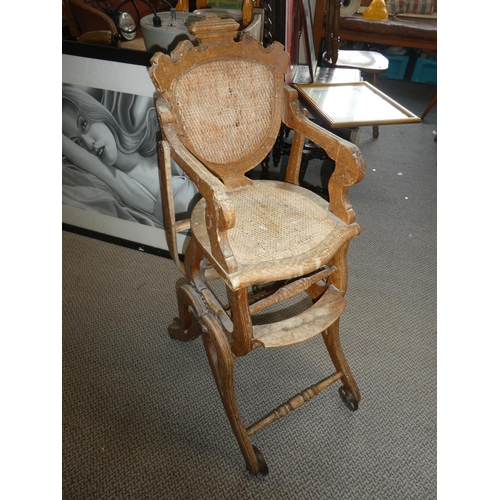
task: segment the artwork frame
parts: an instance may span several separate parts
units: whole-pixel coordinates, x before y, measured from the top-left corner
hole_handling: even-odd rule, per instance
[[[313,22],[313,18],[310,4],[310,0],[300,0],[300,12],[302,24],[302,34],[304,38],[304,44],[306,57],[309,69],[309,75],[311,83],[315,83],[315,76],[318,65],[314,43]]]
[[[63,115],[63,136],[62,219],[63,229],[146,252],[169,257],[166,235],[163,225],[163,212],[158,163],[157,144],[161,136],[153,104],[159,96],[148,74],[152,53],[111,47],[105,47],[64,41],[62,55]],[[99,101],[119,122],[122,117],[128,126],[139,113],[134,114],[134,106],[140,109],[149,125],[149,153],[135,149],[128,158],[140,158],[137,169],[123,170],[119,160],[126,155],[117,152],[118,160],[112,165],[105,165],[111,161],[111,146],[104,146],[108,156],[102,154],[103,148],[93,149],[91,155],[88,143],[65,132],[65,128],[72,127],[74,121],[65,115],[65,108],[74,109],[68,105],[68,88],[84,91]],[[176,180],[183,185],[183,195],[189,200],[189,212],[195,201],[194,185],[184,173]],[[176,235],[179,252],[184,255],[189,239],[188,232]],[[147,177],[141,176],[146,164],[150,169]],[[76,153],[75,143],[87,151]],[[147,185],[142,178],[153,179]],[[122,100],[122,109],[116,111]],[[87,159],[91,162],[87,168]],[[79,162],[80,156],[85,159]],[[121,123],[124,130],[125,123]]]

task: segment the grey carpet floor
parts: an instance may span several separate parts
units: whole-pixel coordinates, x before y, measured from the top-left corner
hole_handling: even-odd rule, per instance
[[[217,394],[200,339],[190,343],[172,341],[166,329],[177,314],[175,288],[182,279],[171,260],[63,231],[63,366],[63,498],[68,500],[155,499],[436,499],[436,148],[436,109],[421,124],[382,127],[378,140],[373,139],[369,128],[362,130],[359,146],[368,165],[364,180],[349,192],[363,233],[350,244],[348,303],[341,321],[341,341],[363,397],[357,412],[348,411],[337,394],[338,382],[310,402],[251,438],[265,457],[270,471],[267,477],[252,477],[247,471]],[[331,362],[319,337],[298,345],[276,350],[260,349],[236,361],[236,387],[243,419],[248,425],[305,388],[333,372]],[[435,87],[403,82],[381,81],[381,89],[419,115],[435,93]],[[329,162],[311,162],[307,175],[317,182],[328,173]]]

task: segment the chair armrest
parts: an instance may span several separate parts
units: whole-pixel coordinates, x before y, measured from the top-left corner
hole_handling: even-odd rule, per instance
[[[212,254],[222,268],[229,274],[237,270],[237,264],[227,236],[227,231],[233,227],[236,221],[235,210],[226,187],[218,178],[208,171],[198,159],[188,151],[179,139],[170,120],[170,113],[163,98],[159,98],[156,103],[163,136],[170,146],[170,155],[195,184],[206,203],[206,223]]]
[[[78,42],[110,46],[117,46],[119,41],[119,37],[118,33],[104,30],[87,32],[78,37]]]
[[[323,149],[331,159],[335,161],[335,169],[329,181],[328,187],[330,202],[330,210],[342,220],[347,223],[355,222],[355,215],[348,198],[348,187],[361,181],[365,172],[365,162],[358,147],[330,132],[309,120],[300,109],[297,91],[286,85],[284,89],[283,114],[283,123],[291,129],[308,138]]]

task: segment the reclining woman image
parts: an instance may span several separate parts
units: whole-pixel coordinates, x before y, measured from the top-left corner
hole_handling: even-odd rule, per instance
[[[63,204],[163,229],[163,216],[157,155],[157,149],[159,129],[153,98],[99,89],[63,84],[62,89],[62,170]],[[196,201],[198,192],[193,183],[172,160],[175,212],[181,216],[190,212]]]

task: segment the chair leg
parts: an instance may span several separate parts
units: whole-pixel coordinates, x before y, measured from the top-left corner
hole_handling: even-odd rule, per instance
[[[234,359],[226,336],[221,326],[215,317],[208,313],[200,318],[203,324],[203,341],[206,352],[216,384],[217,388],[231,426],[245,460],[247,468],[251,474],[256,475],[260,473],[264,475],[268,473],[267,465],[258,449],[252,445],[238,408],[234,386]]]
[[[183,341],[190,341],[195,339],[202,333],[200,324],[198,319],[206,312],[206,301],[199,294],[200,289],[206,288],[206,284],[204,274],[201,270],[202,253],[192,240],[186,251],[184,262],[185,275],[189,280],[191,284],[182,285],[178,290],[177,294],[179,317],[175,323],[169,326],[169,332],[172,339]]]
[[[201,334],[206,352],[216,385],[228,418],[246,463],[248,471],[255,475],[259,473],[264,475],[268,473],[268,468],[262,455],[256,447],[252,445],[247,431],[243,423],[236,400],[234,385],[234,361],[232,351],[222,325],[212,311],[208,308],[202,295],[191,285],[185,284],[178,289],[179,323],[170,326],[169,331],[172,338],[183,341],[193,340]]]
[[[184,285],[179,288],[177,295],[179,315],[178,321],[168,327],[171,338],[182,341],[190,341],[196,339],[201,333],[200,325],[197,321],[193,321],[195,317],[192,310],[196,309],[196,305],[199,300],[198,296],[192,287],[188,285]]]
[[[372,127],[372,134],[373,138],[378,138],[379,136],[379,126],[377,125]],[[372,76],[373,76],[373,79],[372,79],[374,87],[377,87],[378,89],[378,79],[377,74],[374,73]]]
[[[342,373],[341,380],[344,388],[348,390],[350,394],[354,397],[355,401],[352,402],[353,407],[349,409],[356,409],[361,398],[359,390],[348,364],[342,349],[339,336],[339,319],[323,332],[322,336],[333,363],[337,371]],[[343,395],[344,402],[347,403],[341,389],[341,395]]]
[[[437,94],[436,94],[431,101],[421,116],[421,120],[423,120],[425,117],[437,102]]]

